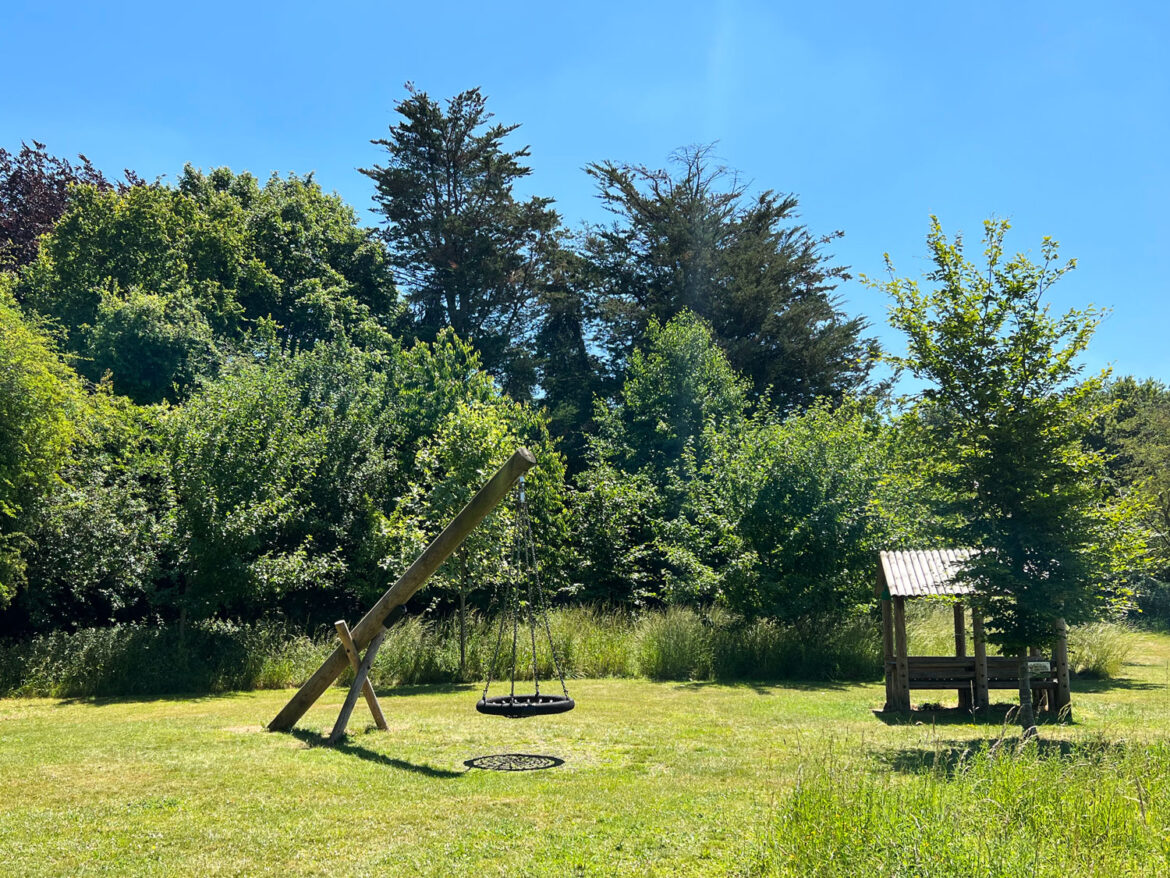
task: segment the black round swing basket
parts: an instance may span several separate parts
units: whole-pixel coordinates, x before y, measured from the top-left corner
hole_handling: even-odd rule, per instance
[[[563,713],[572,710],[575,706],[574,699],[565,695],[529,694],[518,694],[481,698],[476,705],[477,711],[489,715],[519,718]]]

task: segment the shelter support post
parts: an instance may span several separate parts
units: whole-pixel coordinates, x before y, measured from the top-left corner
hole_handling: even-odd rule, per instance
[[[966,636],[965,611],[964,605],[960,602],[955,602],[953,609],[954,621],[955,655],[959,658],[965,657],[967,653]],[[969,683],[963,687],[957,690],[959,709],[970,710],[972,703],[972,687]]]
[[[889,592],[885,591],[880,600],[882,616],[882,635],[884,660],[883,664],[886,696],[884,710],[889,711],[897,710],[897,674],[894,653],[893,617]]]
[[[989,699],[986,642],[983,619],[979,612],[972,610],[972,624],[974,647],[974,706],[976,710],[986,710],[989,706]]]
[[[908,712],[911,708],[908,659],[908,649],[905,614],[905,597],[898,596],[893,599],[894,631],[895,638],[896,692],[896,710]]]
[[[379,631],[390,612],[407,601],[458,547],[483,518],[494,509],[520,477],[535,465],[536,459],[528,449],[520,448],[515,452],[391,587],[383,595],[351,631],[356,650],[366,649]],[[340,675],[349,663],[345,648],[340,645],[267,726],[270,731],[285,731],[292,727]]]
[[[1070,675],[1067,640],[1067,626],[1064,619],[1058,619],[1057,624],[1057,634],[1055,642],[1054,654],[1057,676],[1056,699],[1053,710],[1064,719],[1071,722],[1071,698]]]

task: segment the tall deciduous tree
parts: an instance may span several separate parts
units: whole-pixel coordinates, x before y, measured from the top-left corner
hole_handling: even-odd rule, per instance
[[[1097,421],[1091,444],[1105,452],[1112,490],[1120,497],[1135,500],[1139,505],[1148,534],[1154,562],[1152,577],[1139,573],[1135,576],[1138,608],[1161,623],[1170,621],[1170,390],[1162,382],[1152,379],[1140,381],[1128,376],[1110,382],[1103,390],[1104,416]]]
[[[344,336],[371,348],[386,344],[386,328],[397,320],[396,296],[384,246],[372,231],[359,227],[353,210],[307,177],[273,177],[262,187],[254,177],[220,168],[206,174],[187,167],[175,189],[161,185],[135,186],[118,191],[93,185],[73,186],[68,208],[43,242],[37,257],[22,270],[16,292],[22,303],[62,324],[68,349],[79,356],[79,370],[95,381],[109,370],[115,391],[143,404],[184,399],[197,376],[214,374],[224,352],[240,345],[248,332],[271,317],[279,338],[302,348]]]
[[[375,201],[386,222],[385,236],[423,340],[433,340],[442,328],[450,327],[480,350],[484,365],[515,397],[526,397],[535,380],[531,343],[538,324],[539,296],[546,250],[554,245],[560,217],[550,206],[553,199],[538,197],[520,200],[513,193],[514,184],[529,174],[527,146],[510,152],[503,143],[518,125],[492,124],[484,96],[475,88],[449,99],[445,109],[425,93],[408,86],[408,97],[396,106],[402,120],[390,128],[390,137],[373,141],[386,149],[385,163],[363,171],[376,182]]]
[[[0,273],[0,609],[9,602],[24,580],[25,552],[29,546],[27,510],[31,503],[48,490],[68,456],[77,431],[76,416],[83,391],[75,374],[60,360],[49,339],[36,326],[27,321],[11,295],[10,276]]]
[[[1108,587],[1122,549],[1138,549],[1120,544],[1103,492],[1103,460],[1083,443],[1093,421],[1102,375],[1081,381],[1079,360],[1100,318],[1096,310],[1073,310],[1056,317],[1042,299],[1048,288],[1076,264],[1059,262],[1056,241],[1044,238],[1040,265],[1021,254],[1007,259],[1003,245],[1007,221],[986,221],[982,264],[967,260],[961,236],[950,241],[934,217],[927,240],[935,268],[926,276],[933,288],[924,291],[916,281],[894,277],[880,285],[892,298],[891,323],[908,335],[909,353],[895,361],[927,384],[917,408],[917,421],[940,463],[936,476],[950,488],[961,521],[957,537],[977,550],[962,574],[976,588],[976,603],[988,619],[989,639],[1021,657],[1021,704],[1024,729],[1033,728],[1026,659],[1026,647],[1051,644],[1060,618],[1072,624],[1091,619],[1117,594]]]
[[[703,553],[716,561],[726,605],[749,618],[764,616],[798,625],[803,632],[821,631],[825,619],[837,620],[872,595],[872,560],[882,540],[894,537],[896,511],[911,508],[915,499],[899,489],[894,511],[884,502],[896,497],[882,482],[894,465],[889,430],[871,405],[852,402],[833,408],[823,403],[781,421],[763,417],[753,418],[740,432],[717,434],[712,460],[704,474],[710,488],[698,493],[693,506],[705,508],[704,526],[695,533],[710,547]]]
[[[732,369],[714,341],[709,327],[692,313],[686,311],[664,325],[651,321],[642,346],[631,355],[625,383],[615,404],[597,404],[598,433],[591,441],[592,466],[579,477],[577,540],[581,548],[581,580],[589,596],[609,600],[644,600],[704,601],[713,597],[713,576],[688,545],[698,519],[686,509],[695,483],[711,455],[713,433],[739,433],[749,409],[748,383]]]
[[[767,190],[753,196],[735,174],[712,164],[710,147],[683,150],[672,156],[678,172],[606,161],[588,166],[587,171],[597,182],[601,200],[617,217],[611,225],[593,227],[584,247],[595,268],[598,305],[612,361],[622,365],[651,319],[663,322],[688,309],[707,321],[734,368],[749,378],[755,391],[782,410],[825,396],[837,399],[865,384],[876,354],[876,342],[862,337],[865,320],[846,317],[832,293],[837,283],[848,275],[832,263],[823,248],[840,233],[820,238],[796,222],[797,198]]]
[[[404,570],[435,536],[436,528],[455,516],[467,503],[480,483],[521,445],[532,451],[538,463],[526,477],[526,491],[531,514],[543,586],[563,586],[566,546],[567,516],[564,505],[564,463],[551,442],[544,415],[531,406],[497,397],[460,403],[436,428],[417,454],[418,478],[385,521],[385,565],[392,570]],[[454,595],[460,624],[460,674],[468,671],[466,650],[469,601],[477,591],[503,593],[517,573],[508,560],[517,540],[514,503],[500,505],[472,532],[456,554],[437,573],[432,584]],[[479,607],[489,605],[485,595]]]

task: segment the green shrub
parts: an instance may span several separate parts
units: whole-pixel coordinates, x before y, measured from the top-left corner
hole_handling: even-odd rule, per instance
[[[1170,583],[1147,578],[1135,588],[1136,611],[1132,616],[1133,622],[1147,628],[1163,631],[1170,630]]]

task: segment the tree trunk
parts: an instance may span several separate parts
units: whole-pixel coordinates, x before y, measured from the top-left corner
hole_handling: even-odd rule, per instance
[[[1031,682],[1031,674],[1029,666],[1030,658],[1026,649],[1019,652],[1019,683],[1020,719],[1023,740],[1027,740],[1037,735],[1032,699]]]
[[[460,676],[461,680],[466,678],[466,598],[468,583],[468,576],[466,559],[464,553],[460,552],[459,556],[460,572],[459,607],[460,669]]]
[[[466,593],[462,589],[459,594],[459,614],[460,636],[460,673],[461,679],[466,678]]]

